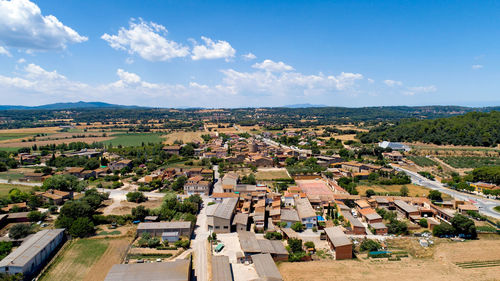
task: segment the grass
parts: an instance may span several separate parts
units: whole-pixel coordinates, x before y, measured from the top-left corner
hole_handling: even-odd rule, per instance
[[[407,158],[412,161],[417,165],[422,167],[435,166],[437,165],[437,163],[431,159],[428,158],[423,156],[408,156]]]
[[[463,156],[464,157],[456,156],[448,156],[446,157],[441,157],[439,158],[449,165],[455,168],[476,168],[486,166],[495,166],[500,165],[500,158],[496,157],[470,157],[472,156],[467,157]]]
[[[465,269],[476,268],[493,267],[500,266],[500,260],[491,260],[489,261],[476,261],[466,262],[462,262],[454,263],[458,266]]]
[[[99,232],[98,235],[117,235],[121,234],[121,232],[117,230],[113,231],[109,231],[111,232],[103,231]]]
[[[122,145],[120,146],[139,146],[143,143],[147,144],[148,143],[159,143],[163,141],[163,138],[161,138],[161,134],[151,133],[133,133],[129,134],[121,134],[113,135],[113,139],[102,142],[107,145],[111,144],[114,146]]]
[[[0,151],[13,152],[17,152],[21,147],[0,147]]]
[[[19,185],[7,184],[0,183],[0,197],[7,196],[10,190],[14,188],[17,188],[21,190],[21,191],[28,192],[34,189],[33,188],[32,186]]]
[[[422,196],[422,195],[427,196],[430,190],[430,189],[421,186],[409,184],[405,185],[361,185],[356,187],[356,189],[359,193],[359,194],[363,196],[366,195],[366,190],[371,189],[375,191],[377,193],[390,194],[399,193],[401,189],[402,186],[406,186],[408,188],[409,192],[409,196],[413,197],[417,197]]]
[[[35,136],[37,134],[29,133],[0,133],[0,141],[6,140],[17,139],[22,138]]]
[[[497,206],[493,208],[495,211],[500,213],[500,206]]]
[[[24,174],[20,173],[10,172],[0,172],[0,178],[3,179],[8,180],[12,180],[16,181],[22,178],[24,178]]]
[[[283,179],[288,179],[290,178],[287,173],[285,169],[279,169],[281,170],[277,170],[257,171],[255,175],[255,176],[257,180],[264,180]]]
[[[54,261],[44,273],[39,280],[44,280],[46,281],[51,280],[72,281],[81,279],[80,274],[83,269],[90,268],[104,253],[108,249],[109,241],[106,239],[80,239],[73,242],[67,247],[63,251],[60,255],[58,255]]]
[[[164,258],[168,258],[172,256],[174,254],[168,253],[164,253],[166,254],[160,253],[152,253],[150,254],[131,254],[126,257],[129,259],[139,259]]]

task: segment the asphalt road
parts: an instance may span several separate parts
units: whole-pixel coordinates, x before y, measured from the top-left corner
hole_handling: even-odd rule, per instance
[[[468,201],[474,204],[479,208],[479,212],[485,215],[498,219],[500,219],[500,213],[499,213],[492,209],[496,206],[500,206],[500,201],[492,199],[484,198],[477,195],[464,193],[445,187],[443,184],[436,181],[430,180],[416,173],[400,167],[392,166],[399,171],[403,171],[410,176],[413,183],[422,186],[447,194],[459,200]]]
[[[208,230],[206,211],[206,206],[210,200],[205,197],[203,206],[200,212],[197,217],[195,232],[195,237],[191,243],[191,247],[194,253],[194,268],[196,277],[196,281],[209,281],[207,250],[207,239],[210,234]]]

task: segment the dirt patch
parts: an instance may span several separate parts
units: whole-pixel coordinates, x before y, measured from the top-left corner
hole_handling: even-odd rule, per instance
[[[369,185],[371,186],[365,185],[361,185],[356,187],[356,189],[359,193],[361,195],[366,195],[366,190],[371,189],[378,193],[378,192],[383,193],[389,193],[400,192],[402,186],[406,186],[408,188],[409,192],[409,196],[414,197],[427,197],[428,193],[429,193],[430,189],[420,186],[412,185],[408,184],[410,185]]]
[[[172,144],[176,141],[181,141],[184,143],[195,141],[203,142],[203,140],[200,135],[207,134],[206,132],[173,132],[166,135],[164,143],[171,144]]]
[[[255,175],[256,179],[259,180],[264,180],[283,179],[288,179],[290,178],[286,170],[287,169],[283,169],[277,168],[279,169],[259,169]]]
[[[52,144],[58,144],[76,142],[84,142],[90,144],[96,142],[100,142],[108,140],[113,139],[113,137],[86,137],[82,138],[75,138],[59,139],[39,141],[29,142],[16,141],[12,142],[0,143],[0,147],[30,147],[34,145],[35,144],[38,146],[42,146]]]
[[[458,261],[489,260],[500,260],[500,243],[496,240],[479,240],[459,243],[443,243],[435,247],[435,253],[432,258],[418,259],[410,258],[399,261],[373,260],[367,260],[361,259],[345,261],[323,261],[304,262],[299,264],[286,262],[279,265],[279,269],[285,281],[301,281],[340,280],[344,281],[355,280],[372,280],[377,281],[381,280],[392,281],[407,280],[411,281],[430,280],[497,280],[500,275],[500,267],[462,269],[453,263]]]
[[[109,244],[107,249],[98,261],[90,268],[88,272],[82,280],[87,281],[93,281],[104,280],[107,274],[113,265],[121,263],[125,257],[129,246],[131,242],[132,238],[126,238],[122,239],[109,239]]]
[[[155,199],[150,199],[147,201],[139,204],[130,202],[124,200],[119,202],[114,200],[112,204],[102,210],[102,212],[106,215],[111,215],[109,214],[117,215],[121,215],[130,214],[132,209],[140,205],[146,207],[144,208],[153,209],[161,206],[162,202],[162,198],[153,198]]]

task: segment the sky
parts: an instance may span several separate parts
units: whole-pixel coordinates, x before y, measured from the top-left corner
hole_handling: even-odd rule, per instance
[[[308,104],[352,107],[402,105],[440,105],[495,106],[500,104],[500,1],[403,1],[366,0],[346,1],[226,1],[94,0],[78,1],[72,0],[58,1],[0,0],[0,105],[40,105],[58,102],[98,101],[116,104],[161,107],[261,107]]]

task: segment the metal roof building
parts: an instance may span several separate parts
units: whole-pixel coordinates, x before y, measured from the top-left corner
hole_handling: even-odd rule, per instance
[[[192,223],[188,221],[175,221],[173,222],[149,222],[139,223],[137,230],[137,235],[141,235],[142,233],[147,232],[154,236],[161,237],[162,233],[167,232],[178,232],[182,236],[186,236],[190,237],[192,232]]]
[[[267,280],[278,281],[283,280],[281,275],[275,263],[270,254],[257,254],[252,256],[252,260],[260,280]]]
[[[29,238],[0,262],[0,272],[5,273],[12,273],[10,274],[22,273],[26,276],[31,276],[44,266],[46,262],[52,255],[52,254],[63,241],[64,237],[64,229],[46,229],[48,230],[43,230],[36,233]]]
[[[191,264],[190,260],[185,260],[183,259],[170,262],[155,263],[117,264],[112,267],[103,281],[134,281],[138,280],[159,281],[191,281]]]
[[[223,281],[233,281],[233,277],[231,269],[231,266],[229,262],[229,257],[227,256],[212,256],[212,280]]]

